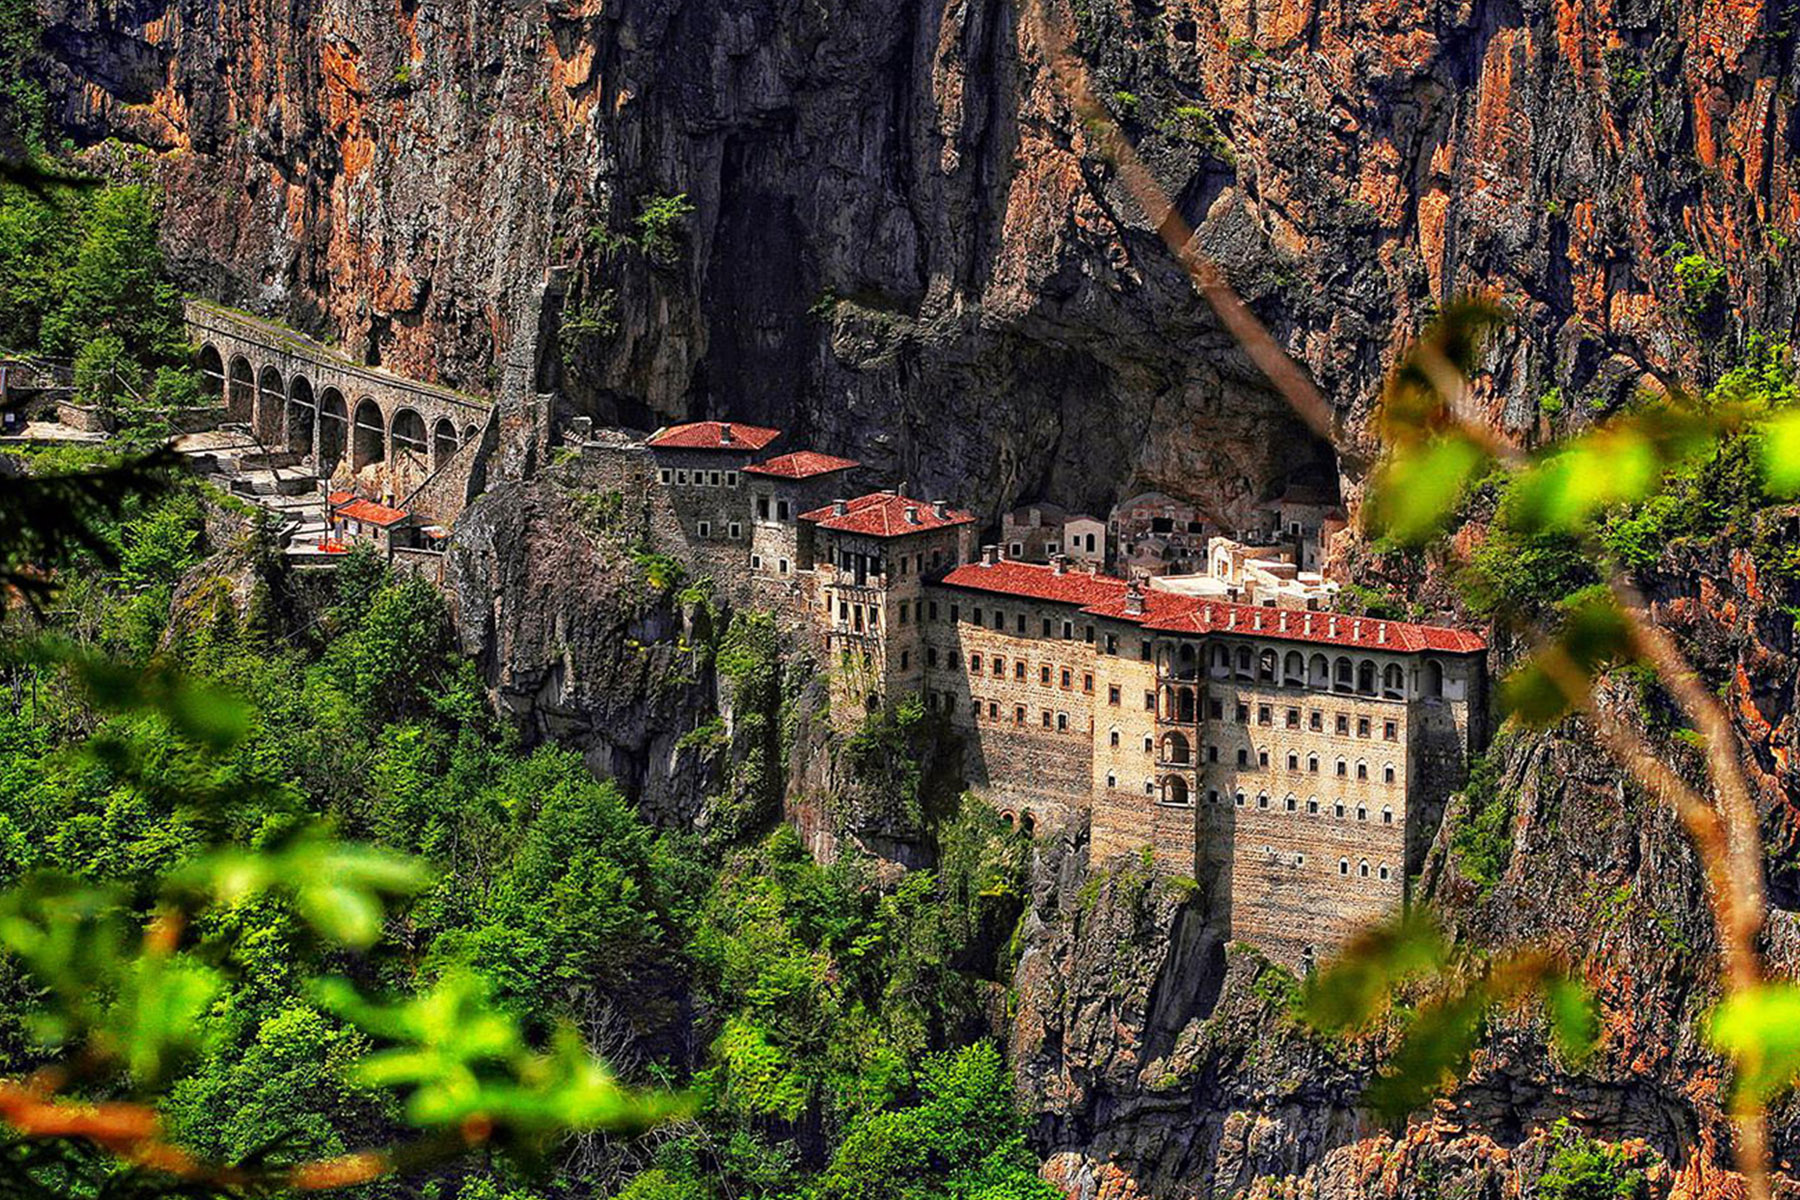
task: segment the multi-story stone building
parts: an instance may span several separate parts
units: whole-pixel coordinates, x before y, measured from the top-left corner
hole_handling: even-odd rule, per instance
[[[1008,560],[991,546],[974,562],[974,515],[887,491],[840,499],[855,462],[802,450],[762,461],[747,443],[772,444],[777,431],[703,422],[614,447],[589,442],[602,481],[636,488],[624,506],[641,505],[735,595],[769,607],[820,650],[828,667],[833,714],[846,725],[900,696],[921,695],[961,743],[967,786],[1028,826],[1088,818],[1093,860],[1150,854],[1168,870],[1199,881],[1223,930],[1298,968],[1341,944],[1357,926],[1395,910],[1483,731],[1484,641],[1470,632],[1142,587],[1059,555],[1044,565]]]

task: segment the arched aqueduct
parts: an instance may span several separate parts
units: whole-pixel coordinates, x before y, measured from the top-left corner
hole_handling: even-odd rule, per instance
[[[199,364],[207,392],[224,400],[230,421],[245,424],[270,451],[293,453],[312,465],[321,477],[330,478],[344,466],[354,475],[375,464],[389,468],[390,478],[416,484],[445,467],[458,452],[478,439],[493,410],[489,401],[359,364],[341,353],[283,327],[200,300],[189,300],[184,311],[190,339],[200,346]]]

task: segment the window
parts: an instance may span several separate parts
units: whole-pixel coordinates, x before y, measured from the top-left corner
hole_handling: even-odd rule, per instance
[[[739,486],[739,479],[738,472],[734,471],[728,471],[725,476],[726,486],[735,488]]]
[[[721,482],[721,476],[720,472],[715,470],[709,473],[708,483],[712,486],[719,486]]]
[[[1060,670],[1060,686],[1065,689],[1071,688],[1072,683],[1072,672],[1070,668],[1065,667]]]
[[[1269,796],[1265,793],[1259,793],[1258,800],[1258,809],[1267,809],[1269,806]]]
[[[1341,757],[1336,760],[1336,775],[1341,778],[1347,778],[1348,774],[1348,765],[1346,759]]]
[[[1359,804],[1356,810],[1356,819],[1360,822],[1367,821],[1367,810],[1365,806]]]
[[[1295,751],[1290,751],[1287,756],[1287,769],[1290,771],[1298,771],[1299,767],[1299,754]]]
[[[1391,825],[1393,822],[1393,811],[1391,807],[1384,807],[1382,814],[1382,821],[1384,825]]]
[[[1305,863],[1305,857],[1303,853],[1296,853],[1294,860],[1294,865],[1297,867],[1303,867]]]
[[[971,653],[969,656],[969,668],[972,673],[980,674],[982,667],[982,655],[979,653]]]
[[[1285,809],[1289,812],[1294,812],[1297,808],[1297,799],[1294,795],[1290,794],[1285,799]]]
[[[1239,703],[1236,707],[1236,719],[1239,724],[1247,725],[1249,722],[1249,708],[1247,704]]]
[[[1043,727],[1047,729],[1052,726],[1052,713],[1048,710],[1041,710],[1041,718]]]
[[[898,619],[899,617],[899,624],[904,625],[908,623],[910,606],[908,601],[902,601],[899,606]]]
[[[1286,727],[1290,729],[1300,729],[1300,710],[1297,708],[1289,708],[1286,713]]]
[[[1308,772],[1317,775],[1319,771],[1319,756],[1315,753],[1308,756]]]
[[[1024,681],[1026,677],[1026,664],[1021,660],[1016,660],[1014,664],[1014,678],[1018,681]]]
[[[1215,763],[1218,761],[1218,745],[1208,745],[1206,748],[1208,762]]]
[[[960,605],[952,603],[949,609],[949,618],[952,623],[960,621]]]
[[[1047,554],[1052,555],[1058,554],[1061,550],[1061,544],[1056,541],[1048,541],[1045,548]]]
[[[1108,703],[1113,706],[1119,706],[1121,702],[1121,688],[1117,685],[1109,685],[1108,692]]]
[[[1068,717],[1066,713],[1057,713],[1057,728],[1059,732],[1066,732],[1068,728]]]
[[[1117,783],[1115,773],[1109,772],[1106,778],[1106,785],[1108,789],[1116,789]]]
[[[702,538],[710,537],[711,529],[710,522],[702,521],[698,523],[698,536]]]
[[[1268,770],[1269,764],[1269,752],[1265,749],[1258,750],[1258,765],[1260,769]]]
[[[1349,732],[1349,720],[1347,715],[1343,714],[1336,715],[1335,728],[1336,733],[1341,736],[1347,736]]]
[[[728,529],[728,536],[735,541],[741,537],[741,524],[734,522],[729,524]]]
[[[1005,665],[1004,658],[1000,656],[995,656],[992,661],[992,672],[995,677],[1003,677],[1005,674]]]
[[[1359,876],[1366,879],[1369,875],[1369,865],[1366,860],[1362,860],[1359,866]]]
[[[1391,720],[1384,722],[1383,736],[1384,740],[1392,742],[1397,740],[1397,722]]]
[[[1248,764],[1248,750],[1245,748],[1239,748],[1236,753],[1237,766],[1245,768]]]
[[[1023,705],[1015,706],[1015,725],[1024,725],[1026,716],[1026,710]]]
[[[671,470],[664,468],[659,473],[659,480],[661,484],[666,485],[671,483],[672,474]]]
[[[971,620],[974,625],[979,626],[983,625],[983,619],[982,610],[979,606],[972,609],[972,615]]]
[[[1369,718],[1364,717],[1357,720],[1357,736],[1360,738],[1369,738],[1371,729],[1371,723]]]
[[[1151,691],[1147,691],[1143,693],[1144,698],[1144,702],[1143,706],[1145,711],[1154,711],[1156,706],[1155,693]]]
[[[947,652],[947,666],[952,669],[959,669],[960,665],[960,653],[953,649]]]
[[[1345,816],[1345,806],[1341,800],[1334,803],[1333,808],[1334,816],[1340,819]]]
[[[1052,668],[1047,664],[1040,666],[1040,682],[1042,686],[1050,686],[1051,680]]]
[[[1208,796],[1209,803],[1217,804],[1221,802],[1221,794],[1215,789],[1209,789]]]
[[[1083,691],[1090,694],[1094,692],[1094,676],[1090,673],[1084,673],[1083,678]]]
[[[778,572],[783,575],[789,573],[790,565],[789,560],[783,558],[778,560]]]
[[[1062,624],[1062,636],[1064,640],[1073,640],[1073,625],[1071,621],[1064,620]]]
[[[785,500],[778,500],[776,508],[777,520],[785,521],[789,519],[790,513],[789,501]]]
[[[1356,777],[1358,780],[1365,781],[1369,778],[1368,769],[1366,762],[1359,761],[1356,766]]]
[[[1026,631],[1026,616],[1022,613],[1018,613],[1015,618],[1015,631],[1017,635],[1024,636]]]
[[[934,647],[927,647],[927,667],[934,667],[938,665],[939,659],[938,650]]]
[[[928,615],[930,620],[934,622],[938,620],[939,616],[938,602],[934,600],[929,602],[928,609]]]
[[[1140,642],[1140,660],[1144,662],[1150,662],[1152,659],[1152,647],[1150,639],[1142,639]]]
[[[1110,746],[1117,748],[1120,744],[1120,731],[1115,728],[1110,731]]]
[[[1319,812],[1319,803],[1316,797],[1312,797],[1308,799],[1307,810],[1310,815],[1317,815]]]
[[[1042,636],[1048,638],[1052,636],[1053,626],[1052,621],[1049,617],[1042,618]]]
[[[1394,784],[1396,777],[1396,769],[1392,764],[1384,765],[1384,782],[1388,784]]]
[[[1322,731],[1323,727],[1323,713],[1318,710],[1311,710],[1309,717],[1309,726],[1312,731]]]
[[[1268,726],[1272,725],[1272,707],[1268,705],[1258,705],[1257,722],[1260,726]]]
[[[1246,801],[1245,795],[1241,790],[1236,792],[1235,797],[1235,806],[1241,808],[1245,807]]]
[[[1339,865],[1340,875],[1347,876],[1349,873],[1349,864],[1347,859],[1340,859]]]
[[[1223,708],[1222,701],[1217,698],[1209,698],[1208,703],[1208,713],[1209,719],[1216,720],[1221,720],[1223,715]]]
[[[678,485],[686,485],[688,481],[688,472],[685,470],[678,470],[676,473],[676,481]]]
[[[762,563],[760,556],[756,554],[751,554],[751,565],[753,570],[761,569]]]
[[[910,665],[910,653],[906,650],[902,650],[900,656],[900,666],[902,670],[908,669]]]
[[[1143,739],[1143,749],[1145,753],[1151,753],[1153,749],[1153,737],[1147,734]]]
[[[755,500],[755,513],[758,518],[766,520],[770,515],[769,497],[760,493]]]
[[[1019,559],[1023,557],[1024,551],[1024,546],[1022,542],[1018,541],[1009,542],[1008,552],[1008,556],[1014,559]]]
[[[1144,791],[1146,795],[1154,795],[1155,788],[1153,780],[1147,779],[1144,782]]]

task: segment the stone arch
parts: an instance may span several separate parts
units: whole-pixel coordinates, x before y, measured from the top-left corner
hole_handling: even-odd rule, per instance
[[[1035,828],[1035,816],[1029,808],[1020,811],[1018,828],[1021,833],[1027,836],[1033,835]]]
[[[1442,698],[1444,691],[1444,670],[1441,662],[1435,659],[1428,659],[1425,665],[1424,695],[1433,698]]]
[[[432,442],[432,466],[434,471],[442,469],[460,448],[454,423],[449,417],[439,418],[434,427]]]
[[[1333,690],[1339,692],[1351,692],[1354,688],[1354,666],[1351,659],[1346,656],[1339,656],[1334,662],[1334,677]]]
[[[1288,651],[1283,660],[1283,684],[1293,687],[1303,686],[1305,682],[1305,667],[1303,657],[1298,651]]]
[[[255,371],[246,357],[239,355],[233,357],[230,363],[225,396],[228,421],[250,423],[255,417],[256,383]]]
[[[1330,687],[1330,665],[1328,659],[1322,654],[1313,654],[1309,660],[1307,682],[1310,687],[1323,690]]]
[[[349,432],[347,408],[342,394],[336,388],[328,388],[318,405],[317,466],[320,474],[329,478],[344,459],[349,440]]]
[[[1385,698],[1394,699],[1404,698],[1404,673],[1401,667],[1395,663],[1390,663],[1383,669],[1383,693]]]
[[[1217,643],[1208,645],[1207,660],[1209,672],[1216,677],[1224,677],[1230,674],[1230,654],[1226,647]]]
[[[468,424],[464,429],[461,444],[466,445],[475,441],[479,434],[479,427],[474,424]]]
[[[201,346],[197,356],[196,364],[201,374],[201,383],[204,394],[215,399],[223,398],[226,380],[224,362],[218,349],[209,342]]]
[[[1373,660],[1363,659],[1358,663],[1357,674],[1357,692],[1364,695],[1374,695],[1376,690],[1376,666]]]
[[[422,467],[428,460],[429,446],[424,418],[415,409],[403,408],[396,411],[390,425],[390,456],[396,462],[415,462]]]
[[[1239,678],[1248,680],[1253,678],[1254,671],[1252,650],[1246,645],[1240,645],[1236,652],[1236,673]]]
[[[1189,792],[1188,785],[1184,777],[1172,774],[1164,777],[1161,784],[1162,790],[1162,803],[1183,806],[1189,805]]]
[[[274,365],[266,365],[260,373],[253,425],[261,439],[267,440],[266,430],[280,428],[288,401],[287,386],[279,370]],[[301,381],[302,377],[296,376],[293,381],[297,386]],[[310,384],[306,393],[310,401]]]
[[[1258,664],[1257,677],[1260,682],[1272,683],[1276,682],[1278,661],[1276,651],[1272,649],[1263,649],[1258,656]]]
[[[315,430],[317,426],[318,404],[309,380],[302,376],[295,376],[286,408],[285,429],[286,446],[289,451],[303,455],[313,454],[315,447]],[[337,394],[329,387],[325,393],[328,398]],[[342,397],[337,397],[340,406]]]
[[[1179,765],[1187,765],[1190,761],[1190,744],[1186,736],[1177,730],[1164,735],[1163,744],[1163,761]]]
[[[1179,646],[1177,652],[1177,668],[1179,677],[1186,679],[1192,679],[1196,677],[1198,672],[1198,656],[1196,648],[1193,643],[1184,641]]]
[[[386,426],[379,407],[373,398],[365,396],[357,402],[351,424],[351,468],[357,473],[370,464],[384,462],[386,458]]]

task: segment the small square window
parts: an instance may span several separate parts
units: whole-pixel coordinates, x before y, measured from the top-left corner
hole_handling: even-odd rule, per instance
[[[1066,713],[1057,713],[1057,728],[1059,732],[1066,732],[1068,728],[1068,717]]]
[[[1336,715],[1335,728],[1336,733],[1341,736],[1347,736],[1349,732],[1349,719],[1347,715],[1343,714]]]
[[[1323,713],[1318,710],[1312,710],[1309,715],[1309,728],[1314,731],[1323,731]]]
[[[1043,727],[1047,729],[1051,727],[1052,723],[1052,713],[1048,710],[1041,710],[1041,718]]]
[[[1249,705],[1240,702],[1236,707],[1236,719],[1237,723],[1247,725],[1249,722]]]
[[[1024,681],[1026,677],[1026,665],[1021,659],[1014,662],[1014,678],[1018,681]]]
[[[1258,705],[1257,723],[1261,726],[1268,726],[1272,725],[1272,708],[1268,705]]]
[[[997,701],[990,701],[988,707],[988,714],[991,719],[998,719],[998,706]]]
[[[659,471],[659,480],[661,484],[666,485],[670,484],[672,480],[672,474],[671,470],[666,468]]]
[[[728,471],[725,477],[726,485],[734,488],[739,486],[739,477],[737,471]]]
[[[778,561],[778,570],[780,574],[784,575],[788,573],[790,568],[789,560],[783,558]]]
[[[1357,720],[1357,736],[1360,738],[1369,738],[1371,730],[1371,723],[1369,719],[1365,717]]]
[[[1144,791],[1146,795],[1154,795],[1155,788],[1152,780],[1146,779],[1144,785]]]
[[[1384,722],[1384,740],[1391,741],[1397,741],[1397,723],[1391,720]]]
[[[728,526],[729,536],[732,540],[738,540],[741,536],[741,524],[733,522]]]
[[[1288,708],[1286,715],[1286,727],[1290,729],[1298,729],[1300,726],[1300,710],[1296,708]]]
[[[1024,706],[1015,706],[1015,724],[1022,725],[1025,723],[1026,715],[1026,710]]]
[[[759,570],[762,566],[762,562],[758,554],[751,554],[751,565],[753,570]]]
[[[702,538],[708,538],[711,534],[711,527],[709,522],[701,521],[698,525],[698,536]]]
[[[910,663],[910,655],[908,650],[902,650],[900,656],[900,666],[902,670],[909,669]]]
[[[1115,685],[1109,685],[1108,694],[1108,701],[1111,706],[1118,706],[1121,702],[1121,690],[1119,686]]]
[[[685,470],[678,470],[676,473],[676,483],[679,485],[686,485],[688,482],[688,472]]]
[[[721,481],[721,474],[717,471],[710,471],[708,478],[708,483],[712,486],[719,486]]]
[[[1120,744],[1120,735],[1119,730],[1115,729],[1110,732],[1110,745],[1117,748]]]
[[[1144,694],[1144,702],[1143,706],[1145,711],[1154,711],[1156,706],[1155,693],[1147,690]]]
[[[1052,677],[1052,668],[1047,664],[1043,664],[1040,669],[1040,683],[1044,686],[1050,686]]]

